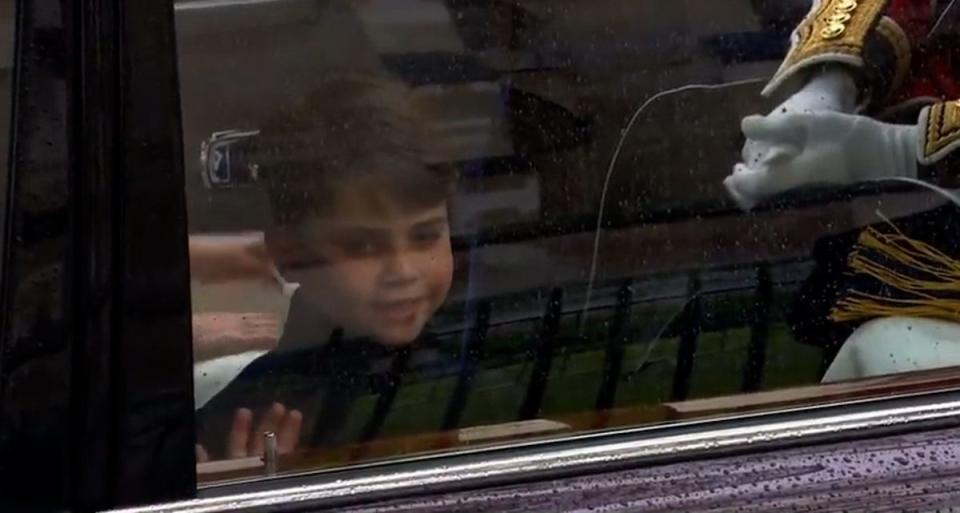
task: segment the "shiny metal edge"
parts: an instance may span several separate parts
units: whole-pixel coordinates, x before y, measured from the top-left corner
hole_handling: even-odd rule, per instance
[[[528,451],[547,451],[561,444],[584,446],[589,444],[606,443],[613,439],[663,438],[671,433],[694,430],[719,431],[717,426],[754,425],[774,422],[785,417],[802,416],[832,417],[832,413],[840,409],[890,409],[892,404],[902,404],[906,402],[948,402],[941,397],[960,397],[960,387],[948,387],[941,390],[913,392],[893,397],[871,397],[833,402],[795,406],[784,409],[762,410],[692,418],[648,424],[617,426],[597,430],[576,432],[472,446],[462,446],[442,451],[410,454],[352,462],[346,465],[289,471],[276,476],[284,482],[265,480],[263,476],[247,476],[234,479],[197,484],[199,495],[207,497],[235,495],[238,487],[252,490],[270,485],[293,487],[306,480],[314,482],[360,472],[387,472],[399,466],[429,467],[439,465],[453,458],[460,460],[467,458],[491,458],[494,453]],[[870,428],[854,432],[860,436],[870,436]],[[682,453],[669,459],[682,459],[690,455]],[[896,425],[903,429],[910,423]],[[960,416],[955,422],[960,427]]]
[[[280,3],[286,2],[290,0],[195,0],[191,1],[178,1],[174,3],[174,11],[187,11],[211,9],[226,7]]]
[[[540,452],[516,455],[497,455],[481,461],[444,463],[440,460],[416,470],[395,471],[352,478],[338,478],[331,473],[327,482],[241,494],[114,510],[113,513],[190,513],[243,512],[288,506],[320,508],[350,500],[379,499],[428,489],[432,492],[497,483],[505,483],[540,476],[552,476],[595,468],[639,464],[646,461],[738,449],[760,448],[766,445],[796,442],[818,437],[833,436],[960,418],[960,399],[930,404],[884,408],[874,411],[847,413],[775,422],[753,426],[730,427],[637,440],[618,441],[582,447],[548,447]]]

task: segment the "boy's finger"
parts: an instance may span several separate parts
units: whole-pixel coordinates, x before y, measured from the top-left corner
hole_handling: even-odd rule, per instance
[[[210,461],[209,454],[203,446],[199,444],[195,444],[195,448],[196,460],[197,463],[205,463]]]
[[[227,449],[228,457],[233,458],[242,458],[248,456],[248,445],[252,421],[252,413],[249,409],[241,408],[236,411],[229,435],[228,436]]]
[[[286,409],[281,403],[274,403],[268,411],[264,415],[256,431],[253,435],[251,454],[254,455],[262,455],[264,450],[264,432],[272,432],[276,433],[283,422],[286,415]]]
[[[262,436],[263,432],[270,431],[276,432],[286,416],[286,409],[282,404],[274,402],[264,415],[258,428],[258,431]]]
[[[277,434],[278,442],[278,450],[280,454],[287,454],[292,452],[297,447],[299,440],[302,427],[303,418],[301,413],[297,410],[291,410],[287,415],[283,424]]]

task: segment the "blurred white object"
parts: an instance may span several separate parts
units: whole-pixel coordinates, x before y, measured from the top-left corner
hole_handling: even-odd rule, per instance
[[[823,377],[823,383],[879,376],[905,372],[933,369],[960,365],[960,324],[934,319],[903,317],[890,317],[869,321],[857,329],[846,341]]]
[[[917,173],[920,138],[918,125],[900,125],[880,122],[865,116],[825,111],[816,111],[809,113],[793,113],[774,116],[749,116],[742,121],[742,130],[750,139],[761,141],[768,145],[766,154],[755,162],[735,164],[733,174],[723,180],[728,192],[743,209],[750,209],[760,200],[801,186],[826,184],[841,185],[895,178],[915,178]]]
[[[249,351],[243,353],[235,354],[201,362],[194,365],[194,381],[195,409],[200,409],[212,398],[221,391],[231,382],[255,359],[267,353],[267,351]]]
[[[300,287],[299,283],[289,282],[283,278],[276,266],[271,265],[271,272],[280,290],[281,294],[287,298],[293,297],[294,292]],[[285,319],[285,315],[281,316]]]
[[[774,117],[791,113],[811,113],[817,111],[829,111],[847,113],[853,113],[856,108],[857,98],[857,91],[855,81],[850,73],[839,67],[831,67],[813,76],[806,85],[769,113],[767,117]],[[769,144],[765,141],[747,138],[742,151],[743,164],[749,167],[753,164],[761,162],[771,149]]]

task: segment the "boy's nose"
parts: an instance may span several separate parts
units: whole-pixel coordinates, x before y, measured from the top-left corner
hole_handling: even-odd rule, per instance
[[[383,278],[386,285],[393,286],[401,286],[409,284],[416,281],[418,277],[417,269],[412,255],[404,251],[397,251],[389,253],[385,258],[383,272]]]

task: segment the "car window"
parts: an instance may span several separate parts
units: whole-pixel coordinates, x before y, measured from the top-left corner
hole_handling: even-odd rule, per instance
[[[823,1],[808,13],[808,1],[647,1],[185,0],[175,4],[190,241],[199,476],[202,482],[345,465],[360,461],[623,426],[657,424],[937,388],[951,379],[950,366],[960,362],[956,308],[957,214],[948,171],[960,126],[955,79],[944,71],[955,25],[944,6],[905,16],[898,2]]]

